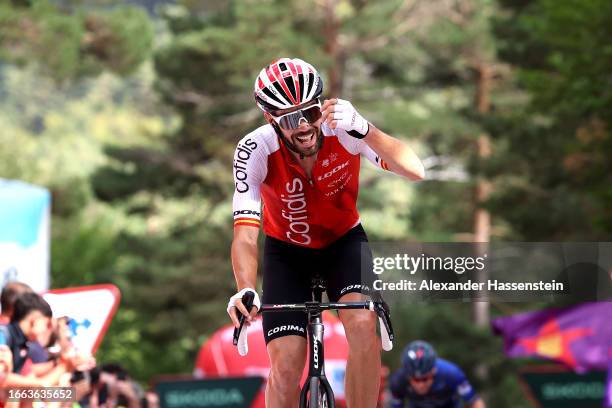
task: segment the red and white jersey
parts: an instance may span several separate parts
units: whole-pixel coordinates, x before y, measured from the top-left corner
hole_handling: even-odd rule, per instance
[[[271,125],[265,125],[248,134],[239,142],[235,152],[233,166],[235,186],[233,201],[234,225],[260,226],[263,200],[263,228],[266,235],[291,243],[312,248],[325,247],[339,238],[360,221],[356,206],[360,166],[360,156],[363,155],[378,167],[388,169],[386,165],[363,140],[354,138],[341,129],[334,130],[323,124],[321,128],[324,138],[309,178],[294,156],[281,141]]]

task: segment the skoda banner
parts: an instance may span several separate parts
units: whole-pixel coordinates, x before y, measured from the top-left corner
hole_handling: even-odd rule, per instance
[[[206,408],[213,407],[236,408],[248,408],[252,406],[256,393],[260,391],[263,381],[261,376],[251,377],[221,378],[211,379],[173,379],[169,378],[156,382],[155,389],[159,396],[161,408]]]
[[[606,372],[591,372],[583,374],[578,374],[558,366],[543,365],[545,366],[533,366],[524,368],[521,373],[521,378],[526,386],[530,398],[537,408],[601,408],[604,401]]]
[[[30,285],[37,293],[47,290],[49,286],[49,240],[50,195],[47,190],[21,182],[0,179],[0,286],[3,287],[8,281],[20,281]]]

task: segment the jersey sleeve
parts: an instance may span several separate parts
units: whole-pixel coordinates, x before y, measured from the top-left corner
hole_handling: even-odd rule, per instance
[[[478,397],[474,389],[463,372],[460,368],[455,366],[453,370],[453,379],[454,389],[456,393],[461,399],[464,403],[469,404],[473,402]]]
[[[384,170],[389,170],[388,164],[374,152],[374,150],[369,147],[364,141],[363,145],[360,151],[360,153],[376,166]]]
[[[389,170],[388,164],[378,156],[374,150],[368,146],[366,142],[362,139],[358,139],[349,135],[344,130],[340,129],[336,129],[337,135],[341,143],[350,153],[355,154],[360,154],[368,159],[372,163],[377,167],[385,170]]]
[[[390,376],[389,381],[389,387],[391,394],[391,401],[390,408],[405,408],[405,391],[406,383],[404,380],[404,376],[401,371],[402,370],[397,370]]]
[[[233,198],[233,210],[234,226],[243,225],[248,226],[259,227],[261,222],[261,201],[260,186],[263,182],[267,174],[267,156],[264,150],[263,143],[259,142],[253,137],[248,135],[238,143],[234,155],[233,168],[233,172],[235,187]]]

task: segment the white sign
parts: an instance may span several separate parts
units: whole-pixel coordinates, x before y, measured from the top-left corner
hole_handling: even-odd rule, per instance
[[[0,288],[10,281],[18,281],[26,283],[36,292],[47,290],[49,286],[49,235],[50,195],[47,190],[21,182],[4,180],[0,179]]]
[[[98,347],[118,307],[120,299],[120,293],[117,287],[109,284],[54,290],[42,295],[52,308],[54,317],[60,317],[65,316],[69,317],[69,324],[71,331],[73,344],[80,350],[94,354]]]

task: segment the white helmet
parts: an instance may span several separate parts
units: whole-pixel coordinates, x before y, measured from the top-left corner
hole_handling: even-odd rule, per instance
[[[264,111],[268,112],[290,108],[303,104],[319,97],[322,93],[323,84],[320,76],[316,69],[311,65],[300,59],[281,58],[276,60],[260,71],[254,85],[254,94],[257,105]]]

